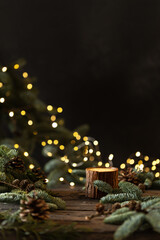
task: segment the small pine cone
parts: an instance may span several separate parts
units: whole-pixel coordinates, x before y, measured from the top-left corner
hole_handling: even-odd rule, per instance
[[[38,180],[42,180],[46,185],[46,178],[47,178],[45,174],[41,169],[42,168],[35,168],[37,169],[32,169],[32,171],[34,174],[38,182]]]
[[[145,185],[142,183],[141,183],[137,186],[143,191],[141,192],[145,192]]]
[[[121,208],[121,204],[120,203],[116,203],[112,205],[112,210],[110,211],[115,212],[117,209]]]
[[[135,200],[131,200],[128,204],[129,209],[131,210],[135,210],[136,206],[137,206],[137,202]]]
[[[7,162],[5,166],[7,170],[7,168],[10,168],[14,170],[15,169],[16,170],[25,171],[24,163],[22,159],[19,157],[15,157],[13,158],[9,161]]]
[[[141,203],[139,202],[138,202],[135,207],[135,209],[137,212],[141,212],[142,211],[141,207]]]
[[[17,186],[19,186],[20,182],[20,180],[18,179],[16,179],[12,181],[12,185]]]
[[[28,196],[27,200],[21,200],[20,202],[21,206],[20,209],[20,217],[23,222],[26,222],[27,220],[28,215],[30,215],[33,219],[38,220],[45,220],[49,218],[49,209],[48,205],[45,201],[41,199],[36,199],[34,196],[33,198],[29,197]]]
[[[29,192],[35,189],[35,188],[34,184],[28,184],[26,187],[26,191]]]
[[[96,210],[99,214],[103,214],[104,212],[105,207],[102,203],[98,203],[97,205],[96,203]]]
[[[22,180],[19,185],[20,188],[24,190],[25,190],[27,186],[29,183],[30,182],[26,179],[24,180]]]

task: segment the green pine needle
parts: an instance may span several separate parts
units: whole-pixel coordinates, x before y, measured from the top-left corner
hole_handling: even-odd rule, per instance
[[[97,189],[98,187],[98,191],[99,190],[102,192],[108,193],[112,193],[113,189],[111,185],[107,183],[100,180],[96,180],[94,181],[94,185]]]

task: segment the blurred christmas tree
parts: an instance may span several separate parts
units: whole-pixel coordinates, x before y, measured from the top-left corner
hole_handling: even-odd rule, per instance
[[[68,181],[72,187],[76,183],[83,183],[85,178],[85,173],[84,168],[92,166],[97,166],[97,160],[101,166],[100,154],[98,143],[95,139],[86,136],[88,129],[87,125],[82,126],[72,132],[64,127],[64,121],[60,116],[63,110],[61,107],[56,108],[51,105],[47,105],[38,98],[38,91],[34,84],[36,79],[29,76],[27,72],[23,70],[26,63],[24,59],[21,59],[8,66],[0,66],[1,71],[0,72],[0,143],[5,144],[16,149],[18,149],[26,164],[31,168],[38,164],[33,158],[36,149],[42,148],[42,152],[44,156],[52,159],[46,164],[45,169],[49,176],[49,185],[52,186],[59,181],[61,182]]]

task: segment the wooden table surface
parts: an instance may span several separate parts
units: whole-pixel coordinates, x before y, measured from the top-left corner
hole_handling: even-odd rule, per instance
[[[84,192],[81,187],[75,187],[71,188],[64,186],[53,190],[56,196],[60,197],[66,201],[66,210],[58,210],[52,213],[51,217],[54,221],[59,222],[63,224],[77,223],[76,226],[85,229],[80,232],[80,236],[76,240],[89,240],[87,239],[94,240],[109,240],[113,239],[113,234],[115,230],[116,230],[118,226],[105,224],[103,222],[104,216],[97,217],[89,221],[84,218],[87,216],[89,216],[95,213],[95,207],[99,200],[89,199],[86,198]],[[150,231],[143,232],[138,232],[133,235],[128,239],[132,240],[141,240],[160,239],[160,235],[154,232]],[[10,204],[0,203],[0,211],[4,210],[9,209],[15,210],[19,208],[19,206],[14,204]],[[146,191],[145,195],[160,195],[160,191]],[[110,206],[112,205],[108,205],[108,207]]]

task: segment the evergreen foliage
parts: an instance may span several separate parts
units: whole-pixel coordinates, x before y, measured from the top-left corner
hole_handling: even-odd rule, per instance
[[[119,186],[122,191],[122,192],[127,193],[136,194],[138,198],[140,198],[142,194],[142,192],[135,184],[128,182],[119,182]]]
[[[133,200],[138,200],[138,198],[136,194],[134,193],[121,193],[117,194],[109,194],[101,198],[100,202],[103,203],[110,203],[121,202]]]
[[[100,180],[96,180],[94,181],[94,185],[97,189],[98,187],[98,191],[99,190],[102,192],[108,193],[112,193],[113,191],[113,189],[111,185],[107,183]]]

